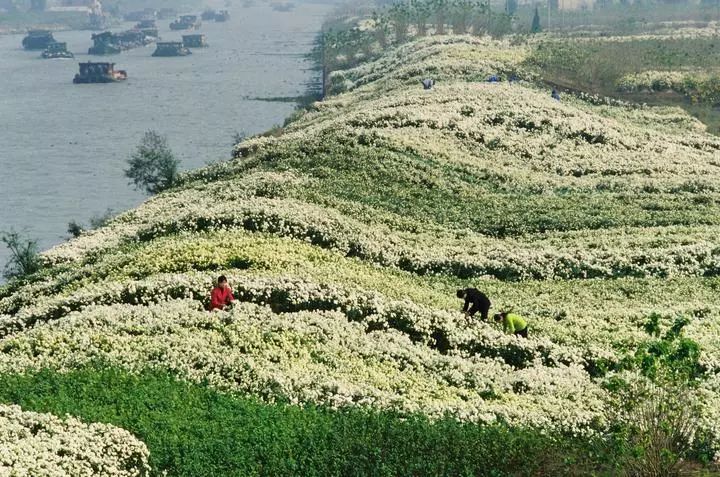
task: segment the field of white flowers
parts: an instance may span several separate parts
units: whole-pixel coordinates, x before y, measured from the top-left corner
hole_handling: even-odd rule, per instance
[[[16,406],[8,406],[0,405],[0,476],[66,476],[89,477],[96,476],[119,477],[140,477],[149,475],[148,454],[147,447],[126,431],[103,424],[85,424],[73,418],[61,419],[53,416],[23,411]]]
[[[47,369],[65,372],[99,362],[134,372],[162,368],[184,380],[232,394],[253,395],[268,402],[315,403],[334,407],[361,406],[483,423],[496,422],[579,436],[603,434],[614,422],[607,383],[636,373],[625,364],[650,337],[643,325],[654,315],[667,328],[680,316],[688,320],[684,335],[700,345],[699,365],[705,373],[691,395],[703,409],[698,430],[711,434],[715,451],[720,450],[720,430],[717,426],[720,362],[720,140],[679,109],[626,105],[591,97],[555,99],[524,66],[527,47],[471,37],[436,37],[407,44],[372,63],[332,74],[334,94],[294,119],[280,135],[251,138],[235,147],[236,159],[186,174],[181,185],[114,219],[110,224],[44,253],[44,271],[0,289],[0,375]],[[471,284],[489,294],[494,310],[512,309],[529,319],[530,339],[505,336],[494,324],[463,318],[454,290]],[[99,465],[116,470],[130,455],[138,461],[136,474],[107,470],[106,475],[143,475],[146,465],[140,445],[107,428],[92,432],[70,420],[77,439],[96,439],[117,450],[97,457]],[[239,302],[230,312],[205,312],[214,277],[227,274]],[[31,456],[5,456],[8,439],[0,425],[0,465],[24,467],[50,444],[34,435]],[[0,416],[19,425],[39,417],[0,407]],[[65,470],[77,455],[68,450],[53,466]],[[435,90],[424,91],[418,81],[425,76],[437,79]],[[502,83],[486,83],[491,73],[504,77]]]

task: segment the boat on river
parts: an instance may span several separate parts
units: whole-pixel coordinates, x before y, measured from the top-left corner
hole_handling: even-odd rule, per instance
[[[88,55],[102,55],[117,54],[121,52],[122,48],[117,44],[115,35],[111,32],[107,31],[102,33],[92,34],[93,46],[88,49]]]
[[[46,50],[51,43],[55,43],[56,41],[51,32],[46,30],[30,30],[25,38],[23,39],[22,44],[23,48],[27,50]]]
[[[127,79],[127,73],[123,70],[115,70],[115,63],[101,62],[86,62],[79,64],[80,69],[79,73],[75,75],[73,83],[78,84],[103,83],[111,83],[123,81]]]
[[[141,11],[136,11],[130,12],[124,15],[124,20],[130,22],[138,22],[140,21],[154,19],[159,17],[159,12],[152,8],[147,8]]]
[[[182,37],[183,41],[182,42],[185,47],[190,48],[201,48],[208,47],[208,43],[204,34],[190,34],[188,35],[183,35]]]
[[[158,42],[156,47],[156,51],[151,55],[154,57],[171,57],[186,56],[191,54],[191,51],[181,42]]]
[[[229,14],[228,10],[222,10],[216,14],[214,18],[216,22],[225,22],[229,20],[230,18],[230,14]]]
[[[271,3],[271,6],[274,11],[281,12],[289,12],[295,9],[295,5],[293,2],[289,2],[285,1],[287,2],[275,2]]]
[[[201,22],[196,15],[184,15],[170,24],[170,30],[180,30],[197,29],[201,27]]]
[[[114,43],[122,49],[120,50],[127,50],[144,46],[146,46],[156,41],[157,31],[153,32],[156,35],[151,35],[149,30],[143,30],[133,29],[114,34]]]
[[[134,28],[137,30],[141,30],[156,29],[158,28],[155,20],[153,19],[145,19],[141,20],[136,24]]]
[[[63,42],[54,42],[49,45],[42,54],[42,58],[47,59],[70,59],[74,58],[74,54],[67,50],[67,43]]]
[[[204,21],[210,21],[215,20],[217,13],[216,11],[211,9],[206,9],[208,10],[203,11],[201,15],[201,19]]]
[[[175,9],[171,8],[161,8],[158,13],[157,18],[160,20],[165,20],[173,18],[177,16],[177,12]]]
[[[133,29],[115,33],[109,31],[92,35],[93,46],[89,48],[88,54],[93,55],[103,55],[116,54],[122,51],[149,45],[158,39],[158,34],[157,30],[148,29],[146,30]]]

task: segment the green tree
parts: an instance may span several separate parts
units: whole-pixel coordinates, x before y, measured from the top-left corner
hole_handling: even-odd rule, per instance
[[[417,36],[427,36],[427,26],[432,14],[431,6],[427,0],[410,0],[409,4],[413,21],[416,27]]]
[[[542,31],[540,20],[539,10],[537,6],[536,6],[532,22],[531,31],[533,33],[538,33]]]
[[[469,0],[454,0],[450,6],[450,18],[452,29],[454,34],[466,34],[469,26],[472,22],[474,16],[480,17],[484,17],[484,5],[480,4],[477,2]]]
[[[41,267],[41,262],[39,258],[39,250],[37,241],[23,236],[18,232],[14,231],[0,233],[0,240],[7,248],[10,252],[10,257],[5,266],[3,275],[6,279],[10,279],[23,277],[39,271]]]
[[[173,186],[177,180],[179,163],[169,147],[166,138],[155,131],[151,130],[146,132],[135,152],[128,161],[129,168],[124,171],[127,178],[131,179],[136,189],[141,189],[150,194],[156,194]]]
[[[435,34],[442,35],[446,34],[446,28],[447,14],[449,7],[448,0],[432,0],[433,18],[435,30]]]
[[[404,3],[396,3],[389,9],[388,14],[390,21],[393,26],[395,34],[395,42],[400,44],[405,42],[407,40],[409,25],[411,21],[411,13],[408,5]]]

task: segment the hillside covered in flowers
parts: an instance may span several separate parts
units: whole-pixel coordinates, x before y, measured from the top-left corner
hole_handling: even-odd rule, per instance
[[[23,429],[37,419],[81,439],[61,438],[57,469],[70,468],[83,453],[72,449],[97,441],[115,451],[98,456],[95,471],[56,475],[140,475],[167,470],[172,475],[545,475],[561,463],[541,458],[567,445],[578,476],[594,464],[585,445],[596,444],[616,456],[618,427],[632,424],[633,408],[623,412],[616,400],[638,388],[680,393],[695,425],[684,433],[681,448],[688,459],[712,461],[720,448],[720,140],[680,109],[636,106],[589,96],[565,95],[557,102],[526,63],[529,46],[466,36],[437,36],[408,43],[354,69],[331,73],[330,97],[297,115],[282,131],[249,139],[235,146],[235,159],[186,174],[180,185],[117,217],[108,225],[46,252],[43,271],[0,288],[0,404],[0,417]],[[455,289],[475,286],[489,295],[495,312],[512,309],[529,320],[530,338],[507,336],[497,324],[463,317]],[[13,452],[16,433],[0,430],[0,475],[36,475],[31,457]],[[230,311],[206,312],[214,278],[226,274],[238,301]],[[203,411],[201,422],[219,422],[207,435],[234,431],[232,442],[204,441],[204,432],[189,420],[170,421],[184,404]],[[276,426],[238,424],[242,399],[252,403],[252,416],[267,416]],[[487,443],[492,441],[525,445],[528,461],[516,461]],[[25,435],[34,455],[50,451],[41,434]],[[433,90],[422,90],[421,78],[436,79]],[[336,423],[346,418],[369,436]],[[174,435],[204,443],[196,449]],[[660,374],[673,376],[671,388],[659,380]],[[425,467],[409,467],[420,452]],[[395,437],[390,430],[413,425]]]

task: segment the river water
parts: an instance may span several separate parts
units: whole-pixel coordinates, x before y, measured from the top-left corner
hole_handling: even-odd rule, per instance
[[[20,35],[0,36],[0,231],[15,229],[37,239],[43,249],[67,239],[67,223],[74,219],[83,222],[110,209],[119,212],[137,205],[146,197],[129,186],[123,174],[127,159],[146,130],[154,129],[167,136],[170,145],[185,169],[201,167],[211,161],[229,158],[234,132],[259,133],[281,123],[296,107],[293,103],[261,101],[255,98],[296,97],[306,93],[306,85],[318,78],[305,58],[328,10],[328,5],[304,3],[291,12],[277,12],[259,2],[253,7],[230,6],[231,20],[226,23],[204,22],[199,32],[206,34],[210,48],[194,50],[192,56],[175,58],[153,58],[154,45],[107,57],[91,57],[86,54],[91,43],[89,31],[55,33],[55,37],[77,55],[75,60],[40,60],[39,53],[22,51]],[[122,84],[72,85],[78,61],[115,61],[116,68],[128,70],[129,79]],[[181,32],[170,32],[167,20],[158,23],[162,40],[180,40]],[[0,269],[9,256],[6,250],[0,246]],[[132,28],[131,23],[113,30]]]

